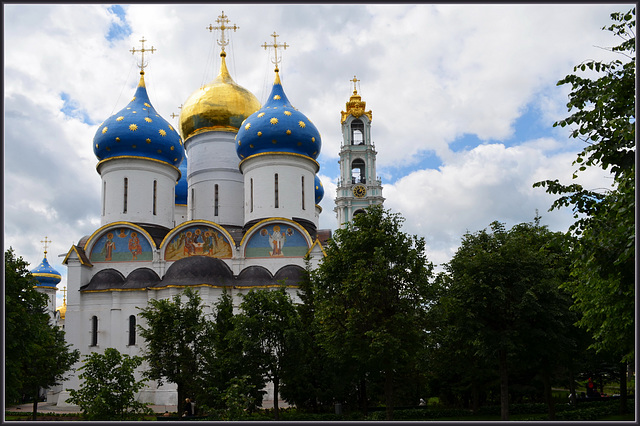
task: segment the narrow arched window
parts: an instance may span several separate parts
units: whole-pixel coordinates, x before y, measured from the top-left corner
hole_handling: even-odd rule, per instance
[[[128,192],[128,178],[125,177],[124,180],[124,188],[123,207],[123,213],[127,213]]]
[[[157,213],[156,209],[157,203],[157,180],[154,180],[153,183],[153,215],[156,215]]]
[[[364,145],[364,123],[359,119],[355,119],[351,124],[351,145]]]
[[[129,340],[128,344],[131,346],[136,344],[136,317],[132,314],[129,318]]]
[[[215,184],[214,191],[214,216],[218,216],[219,200],[219,193],[218,184]]]
[[[278,175],[276,172],[275,177],[275,200],[275,208],[279,208],[279,196],[278,179]]]
[[[302,210],[305,210],[305,195],[304,180],[304,176],[302,176],[301,181],[301,187],[302,205]]]
[[[91,321],[91,342],[90,346],[97,346],[98,344],[98,320],[97,316],[92,316]]]
[[[250,182],[250,212],[253,212],[254,206],[254,200],[253,195],[254,191],[253,184],[253,180],[251,177]]]

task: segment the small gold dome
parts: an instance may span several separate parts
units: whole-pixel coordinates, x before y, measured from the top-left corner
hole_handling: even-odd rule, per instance
[[[180,129],[183,141],[197,134],[208,131],[220,131],[237,132],[244,120],[260,108],[261,104],[253,94],[233,81],[226,67],[225,53],[221,52],[222,61],[219,75],[210,83],[192,93],[182,107],[180,115]]]
[[[64,304],[56,309],[56,310],[60,312],[60,317],[61,319],[65,319],[65,318],[67,307],[66,303]]]

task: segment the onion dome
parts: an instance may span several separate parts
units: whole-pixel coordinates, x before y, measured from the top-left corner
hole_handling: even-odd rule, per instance
[[[315,160],[319,155],[321,147],[321,138],[319,132],[315,126],[307,117],[292,106],[285,94],[276,69],[276,78],[269,98],[264,106],[246,119],[236,136],[236,154],[243,160],[254,155],[264,153],[287,153],[305,156]]]
[[[177,183],[175,189],[175,205],[187,205],[188,192],[187,171],[187,160],[186,156],[179,168],[181,173],[181,177]]]
[[[324,189],[321,181],[317,175],[315,175],[314,183],[315,195],[315,204],[320,204],[320,203],[324,196]]]
[[[63,305],[57,308],[56,311],[58,311],[60,315],[60,319],[64,320],[66,315],[67,306],[66,303],[66,298],[63,302]]]
[[[34,269],[30,272],[32,276],[36,279],[38,287],[55,287],[61,281],[61,277],[60,273],[50,266],[47,260],[45,251],[45,256],[39,266]]]
[[[180,114],[180,128],[181,134],[185,141],[192,136],[206,131],[218,131],[237,132],[245,119],[260,108],[260,102],[251,92],[235,83],[228,72],[225,59],[226,54],[223,50],[220,55],[222,59],[219,75],[211,82],[192,93],[183,105]]]
[[[184,150],[181,139],[177,131],[164,119],[159,115],[150,103],[147,93],[144,80],[144,71],[140,71],[141,76],[138,87],[133,98],[126,107],[103,122],[99,127],[94,138],[94,153],[100,162],[120,157],[137,158],[145,158],[163,162],[178,167],[184,158]]]

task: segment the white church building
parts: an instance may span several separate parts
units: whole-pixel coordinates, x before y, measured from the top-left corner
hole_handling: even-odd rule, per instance
[[[263,106],[250,91],[236,84],[226,68],[225,33],[227,20],[223,12],[217,21],[222,34],[220,74],[210,83],[194,91],[182,105],[178,130],[160,116],[151,103],[145,86],[144,39],[139,84],[129,104],[99,125],[92,143],[101,182],[101,226],[72,245],[62,263],[68,270],[65,303],[54,311],[56,286],[60,275],[46,263],[39,287],[52,298],[51,313],[65,330],[68,342],[84,356],[111,347],[131,356],[141,355],[144,343],[136,328],[144,324],[138,308],[146,307],[149,300],[173,298],[187,287],[196,287],[208,313],[225,290],[231,294],[237,308],[242,295],[259,288],[276,288],[284,283],[294,301],[298,301],[297,288],[305,269],[304,256],[309,255],[313,269],[321,262],[331,231],[318,228],[324,190],[318,177],[321,134],[309,118],[292,106],[280,81],[275,36],[275,76],[271,93]],[[371,113],[356,91],[354,78],[354,90],[341,116],[343,139],[340,154],[340,169],[335,210],[340,224],[347,222],[371,204],[383,204],[382,187],[375,168],[375,149],[371,141]],[[139,395],[140,401],[160,405],[177,405],[176,385],[149,383]],[[65,406],[69,389],[76,389],[81,385],[76,373],[60,387],[49,392],[49,401]],[[47,274],[57,274],[57,280],[45,279]],[[272,391],[264,399],[273,399]]]

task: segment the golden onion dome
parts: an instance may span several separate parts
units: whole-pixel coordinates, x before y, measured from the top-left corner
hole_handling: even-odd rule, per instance
[[[195,91],[182,106],[180,117],[180,128],[183,141],[199,133],[210,131],[220,131],[237,132],[244,120],[259,109],[261,105],[257,98],[249,91],[235,83],[228,72],[225,59],[226,55],[224,51],[220,55],[222,59],[219,75],[210,83]]]
[[[57,308],[56,310],[59,311],[61,320],[62,319],[66,319],[65,318],[67,307],[66,302],[65,304]]]

